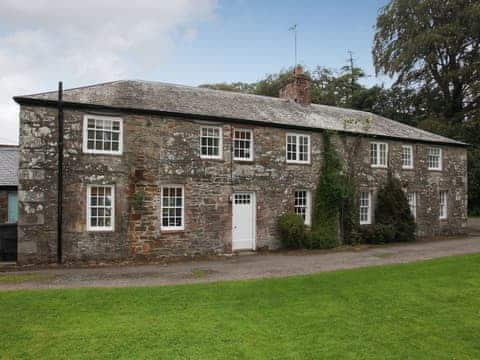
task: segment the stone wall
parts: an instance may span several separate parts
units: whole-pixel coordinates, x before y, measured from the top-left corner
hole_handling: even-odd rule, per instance
[[[204,160],[199,157],[201,121],[176,119],[167,117],[125,114],[111,114],[123,117],[124,135],[124,150],[122,155],[95,155],[82,153],[82,125],[84,112],[65,110],[65,120],[63,257],[65,261],[108,260],[142,257],[175,256],[231,252],[231,228],[232,208],[230,197],[233,192],[241,190],[255,191],[257,203],[256,245],[258,249],[263,248],[273,249],[279,246],[275,229],[276,220],[279,214],[293,207],[293,194],[296,189],[310,189],[313,196],[322,162],[322,132],[310,132],[312,148],[312,164],[285,164],[285,137],[287,130],[273,127],[221,124],[223,131],[223,160]],[[19,263],[39,263],[54,262],[56,258],[56,109],[22,106],[20,115],[21,123],[19,215]],[[417,218],[420,236],[461,233],[466,221],[466,153],[464,148],[442,146],[444,170],[440,172],[428,171],[426,167],[426,144],[414,143],[414,170],[400,170],[401,146],[404,142],[389,140],[390,169],[402,179],[406,188],[417,191]],[[360,189],[371,189],[374,193],[387,174],[386,169],[372,169],[369,163],[369,138],[341,135],[335,140]],[[88,184],[115,184],[115,229],[111,232],[91,232],[86,230],[86,189]],[[160,231],[160,187],[166,184],[185,185],[185,231],[170,232]],[[250,162],[232,162],[232,129],[252,127],[254,135],[254,159]],[[438,190],[449,190],[449,218],[439,222]],[[133,201],[140,192],[144,199],[140,208],[134,208]]]

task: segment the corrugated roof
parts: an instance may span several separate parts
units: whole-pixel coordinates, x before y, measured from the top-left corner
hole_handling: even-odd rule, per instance
[[[14,146],[0,145],[0,186],[18,186],[18,166],[19,168],[18,160],[19,162],[18,153],[18,147]]]
[[[343,131],[368,135],[451,144],[466,145],[460,142],[397,122],[378,115],[360,111],[329,106],[313,104],[305,106],[285,99],[216,90],[157,82],[132,80],[122,80],[112,82],[65,90],[63,95],[64,101],[85,104],[101,105],[110,107],[171,112],[175,113],[214,117],[222,119],[240,119],[268,124],[275,124],[287,126]],[[23,99],[49,100],[56,101],[58,96],[56,91],[19,97]]]

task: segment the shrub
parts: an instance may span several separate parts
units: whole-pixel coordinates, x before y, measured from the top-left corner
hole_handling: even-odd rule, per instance
[[[304,246],[308,240],[303,218],[300,216],[292,212],[288,212],[280,216],[278,220],[278,229],[280,237],[281,242],[283,247],[291,249],[296,249],[300,248]]]
[[[402,188],[400,181],[394,177],[389,173],[386,183],[379,189],[375,211],[376,234],[379,238],[375,242],[382,242],[386,243],[390,242],[409,241],[415,240],[415,233],[416,225],[412,214],[411,213],[407,198]]]
[[[339,241],[338,236],[331,236],[329,231],[326,233],[319,230],[312,230],[308,235],[309,240],[311,248],[322,249],[330,249],[339,246]]]

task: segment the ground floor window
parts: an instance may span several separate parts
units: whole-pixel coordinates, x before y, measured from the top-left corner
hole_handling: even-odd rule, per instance
[[[360,219],[360,224],[371,224],[371,192],[367,191],[361,191],[360,194],[360,207],[359,211]]]
[[[183,186],[171,185],[173,186],[163,186],[161,192],[162,192],[161,199],[161,203],[162,223],[161,228],[164,230],[184,230],[184,190]]]
[[[114,185],[88,185],[87,190],[87,229],[91,231],[112,231],[114,228]]]
[[[306,190],[298,190],[300,191],[295,191],[295,195],[294,212],[300,216],[304,219],[305,225],[311,225],[311,207],[310,192]]]
[[[416,217],[416,193],[414,192],[408,192],[407,195],[407,197],[411,213],[415,219]]]
[[[447,191],[440,191],[439,195],[440,205],[440,211],[439,218],[442,219],[446,219],[448,215],[447,204]]]
[[[18,203],[17,192],[8,192],[8,220],[7,218],[8,223],[16,223],[18,218]]]

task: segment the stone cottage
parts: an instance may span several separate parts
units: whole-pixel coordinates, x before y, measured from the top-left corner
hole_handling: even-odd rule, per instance
[[[110,260],[132,258],[228,253],[238,250],[274,249],[280,246],[275,232],[277,218],[284,211],[293,210],[310,223],[314,193],[322,163],[322,134],[326,129],[336,131],[335,143],[358,187],[360,224],[373,224],[376,192],[389,171],[401,178],[421,236],[460,233],[466,224],[467,186],[467,160],[465,144],[368,113],[310,103],[310,79],[297,67],[293,80],[280,92],[280,99],[147,81],[118,81],[65,90],[61,102],[57,91],[14,98],[20,106],[20,153],[18,261],[23,264],[56,262],[59,250],[61,261]],[[59,115],[61,111],[63,120],[61,226],[57,224],[59,157]]]

